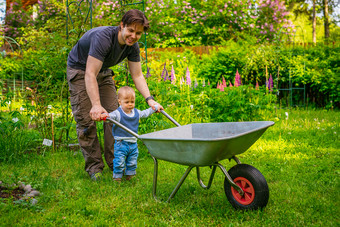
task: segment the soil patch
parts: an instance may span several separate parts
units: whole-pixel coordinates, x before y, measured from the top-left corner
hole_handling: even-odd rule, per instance
[[[6,187],[0,186],[0,198],[12,198],[16,200],[20,199],[23,195],[25,192],[24,190],[17,187],[13,189],[10,189]]]

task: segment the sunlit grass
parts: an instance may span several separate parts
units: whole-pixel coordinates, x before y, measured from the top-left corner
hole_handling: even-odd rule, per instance
[[[246,152],[238,156],[241,162],[252,165],[261,171],[268,183],[270,191],[269,203],[263,211],[242,212],[234,210],[227,200],[223,188],[224,176],[218,169],[210,190],[204,190],[198,185],[195,172],[191,172],[171,203],[157,202],[152,197],[153,162],[145,147],[140,143],[140,157],[137,170],[138,174],[136,180],[118,185],[112,181],[112,173],[105,167],[103,181],[99,183],[92,183],[84,170],[82,153],[65,150],[54,152],[45,152],[44,156],[35,154],[27,155],[23,161],[16,164],[0,163],[0,180],[10,183],[20,180],[31,184],[42,192],[37,206],[24,206],[0,201],[0,209],[2,225],[38,225],[113,226],[117,225],[130,226],[165,226],[169,225],[178,226],[322,226],[338,226],[339,203],[340,199],[338,191],[339,183],[340,144],[339,139],[339,111],[278,110],[274,120],[276,124],[267,130],[263,136]],[[159,199],[166,200],[185,171],[186,167],[171,163],[160,161],[157,194]],[[207,167],[201,169],[203,181],[207,182],[211,169]],[[235,163],[224,159],[221,163],[229,170]],[[288,112],[288,120],[285,113]]]

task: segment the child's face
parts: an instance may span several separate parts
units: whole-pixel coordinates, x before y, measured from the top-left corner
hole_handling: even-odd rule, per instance
[[[123,95],[121,99],[118,99],[118,101],[121,107],[125,113],[130,114],[134,108],[135,106],[135,96],[130,94],[128,95]]]

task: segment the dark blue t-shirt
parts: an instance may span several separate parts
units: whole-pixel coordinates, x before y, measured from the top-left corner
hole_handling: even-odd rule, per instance
[[[89,55],[103,62],[102,70],[106,69],[119,63],[126,58],[130,61],[135,62],[140,62],[140,52],[138,42],[131,46],[125,45],[121,47],[118,42],[118,27],[108,26],[103,26],[94,28],[88,31],[81,37],[77,43],[72,49],[69,54],[67,62],[67,65],[72,68],[77,69],[86,70],[86,64],[88,55]]]

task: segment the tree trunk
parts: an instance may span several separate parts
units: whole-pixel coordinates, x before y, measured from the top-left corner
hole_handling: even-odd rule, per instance
[[[328,4],[328,0],[323,0],[324,6],[323,4],[324,18],[324,27],[325,35],[325,39],[328,39],[329,37],[329,19]]]
[[[313,24],[312,22],[313,30],[313,35],[312,33],[313,37],[313,42],[315,46],[316,44],[316,8],[315,10],[316,4],[316,0],[313,0]]]

